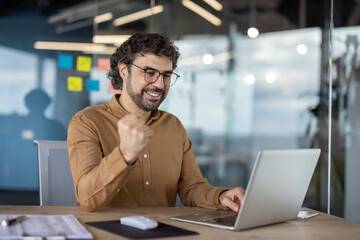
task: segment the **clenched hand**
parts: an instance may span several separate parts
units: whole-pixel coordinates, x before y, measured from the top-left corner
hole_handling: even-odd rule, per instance
[[[119,147],[122,154],[128,164],[133,164],[136,160],[138,155],[146,146],[150,140],[153,135],[153,131],[146,125],[144,120],[139,118],[134,114],[129,114],[124,117],[118,121],[117,125],[118,129],[118,133],[120,138],[120,143]]]

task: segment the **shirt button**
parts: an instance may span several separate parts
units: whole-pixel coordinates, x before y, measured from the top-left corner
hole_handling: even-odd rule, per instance
[[[120,189],[117,189],[117,192],[120,192]]]
[[[147,158],[147,154],[144,154],[144,158]]]
[[[150,184],[149,181],[147,181],[144,183],[148,186]]]

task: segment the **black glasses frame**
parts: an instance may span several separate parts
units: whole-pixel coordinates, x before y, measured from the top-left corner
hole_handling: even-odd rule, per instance
[[[163,79],[164,85],[169,86],[173,86],[176,82],[180,76],[180,75],[177,74],[173,72],[170,74],[175,76],[175,81],[174,79],[172,83],[172,76],[169,76],[168,73],[162,73],[158,70],[153,68],[143,68],[135,64],[132,63],[130,64],[144,71],[144,80],[149,83],[155,83],[159,78],[161,74],[163,77]],[[149,70],[156,71],[158,74],[155,81],[148,81],[146,77],[146,72]],[[166,84],[164,80],[165,78],[169,78],[170,80],[170,84]]]

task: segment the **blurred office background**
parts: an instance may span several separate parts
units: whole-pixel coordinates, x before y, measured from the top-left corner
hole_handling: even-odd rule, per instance
[[[176,72],[182,76],[171,89],[161,108],[178,116],[186,128],[203,174],[214,185],[231,187],[246,186],[257,152],[262,149],[281,148],[300,148],[321,147],[322,153],[303,206],[326,212],[328,208],[328,159],[331,158],[330,213],[360,222],[360,190],[358,186],[360,166],[360,58],[357,54],[360,40],[360,2],[356,0],[335,0],[332,12],[330,0],[124,0],[0,0],[0,204],[39,204],[36,148],[33,144],[33,139],[65,140],[68,122],[75,113],[86,106],[107,102],[114,93],[106,76],[110,54],[131,34],[137,32],[155,32],[163,34],[174,40],[182,55]],[[331,124],[331,151],[329,151],[329,124]],[[330,100],[332,104],[331,120],[328,113]],[[330,53],[333,62],[329,68]],[[328,95],[330,86],[333,96]]]

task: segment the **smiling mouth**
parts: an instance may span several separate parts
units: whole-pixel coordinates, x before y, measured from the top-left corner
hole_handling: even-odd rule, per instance
[[[162,96],[161,95],[161,93],[159,92],[154,92],[144,91],[151,96],[156,97]]]
[[[161,89],[155,88],[151,89],[151,88],[147,89],[144,89],[143,92],[144,92],[151,98],[149,99],[155,100],[159,100],[165,95],[165,91]]]

